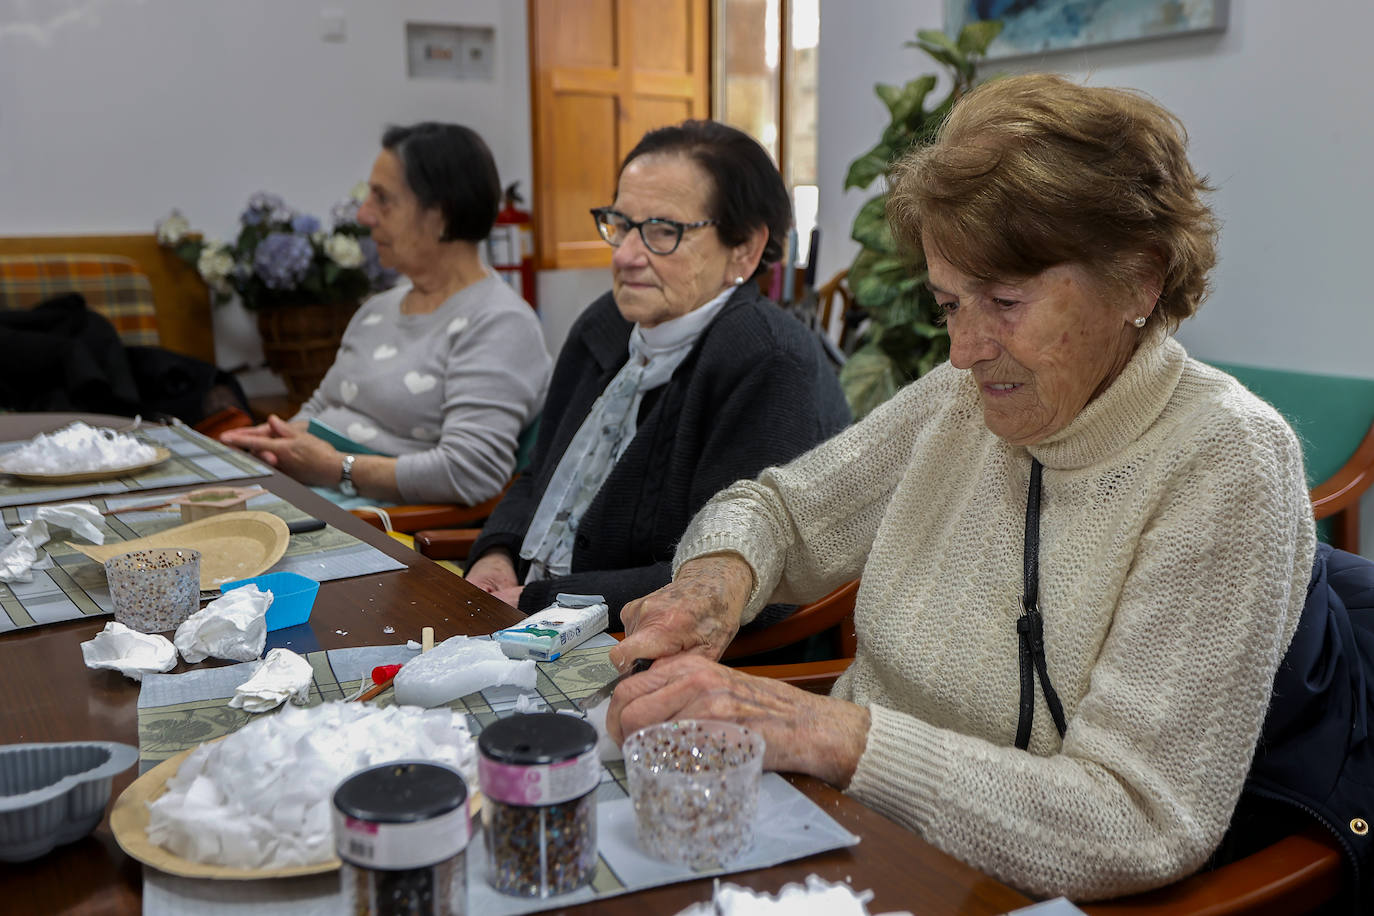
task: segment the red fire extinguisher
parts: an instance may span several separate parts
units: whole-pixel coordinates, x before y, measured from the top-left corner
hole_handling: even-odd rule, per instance
[[[487,244],[489,261],[498,276],[537,310],[533,249],[534,245],[532,215],[516,206],[523,201],[517,190],[518,181],[507,187],[504,194],[505,206],[499,212]]]

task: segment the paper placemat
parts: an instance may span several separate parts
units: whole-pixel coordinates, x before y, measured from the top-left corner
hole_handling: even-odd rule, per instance
[[[698,872],[652,859],[638,850],[622,762],[604,764],[597,792],[598,868],[591,885],[572,893],[542,900],[514,898],[496,892],[488,885],[482,833],[476,829],[467,848],[468,912],[504,916],[537,912],[680,881],[761,868],[858,843],[858,838],[841,827],[809,799],[776,774],[764,774],[754,845],[726,870]],[[145,676],[138,703],[140,762],[142,772],[176,753],[242,727],[252,716],[226,705],[236,686],[251,676],[253,663],[176,674]],[[213,914],[323,914],[341,911],[338,874],[246,882],[228,882],[179,878],[144,868],[144,915],[149,916],[190,912]],[[614,641],[602,635],[552,663],[540,663],[536,691],[550,709],[569,708],[616,674],[606,655]],[[351,696],[375,665],[401,663],[416,654],[402,645],[310,652],[306,656],[315,672],[310,699],[311,704]],[[467,714],[474,734],[491,721],[513,712],[520,689],[505,687],[478,692],[448,705]],[[374,701],[386,705],[394,700],[389,691]]]
[[[24,481],[8,475],[0,475],[0,507],[68,501],[94,495],[123,493],[189,484],[211,483],[267,475],[271,470],[251,455],[209,438],[184,425],[141,427],[132,433],[150,444],[163,446],[173,452],[170,458],[152,468],[128,476],[80,483],[47,484]],[[22,441],[0,443],[0,454],[16,449],[27,443]]]
[[[33,571],[32,582],[0,583],[0,633],[55,622],[114,613],[103,565],[65,545],[70,533],[60,530],[43,549],[54,563],[50,569]],[[320,530],[291,536],[285,555],[270,571],[292,571],[321,582],[404,568],[404,563],[330,525]],[[169,511],[129,512],[105,517],[106,544],[142,537],[182,524],[178,508]],[[249,500],[246,507],[275,514],[289,523],[310,516],[274,494],[264,494]],[[24,506],[0,509],[0,519],[8,529],[31,520],[37,507]],[[149,502],[148,495],[88,499],[100,511]]]

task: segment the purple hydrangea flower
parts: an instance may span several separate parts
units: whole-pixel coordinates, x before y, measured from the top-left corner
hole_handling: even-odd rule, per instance
[[[332,222],[335,227],[357,223],[357,214],[361,203],[351,197],[341,201],[333,206],[330,214]]]
[[[298,214],[291,220],[291,225],[294,232],[298,234],[308,236],[320,230],[321,224],[319,219],[309,214]]]
[[[267,287],[278,290],[288,290],[297,286],[308,270],[313,254],[313,249],[307,237],[283,232],[272,232],[258,246],[254,255],[254,269]]]

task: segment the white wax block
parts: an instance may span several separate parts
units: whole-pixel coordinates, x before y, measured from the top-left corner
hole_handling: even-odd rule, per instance
[[[509,660],[495,641],[455,636],[407,662],[397,675],[393,683],[397,704],[434,707],[487,688],[505,685],[534,689],[536,681],[536,669],[534,660]]]
[[[176,664],[176,651],[171,641],[160,635],[139,633],[118,622],[111,621],[93,639],[80,644],[85,665],[91,668],[115,670],[139,682],[144,674],[170,671]]]
[[[253,661],[261,656],[266,640],[265,615],[273,600],[272,592],[259,590],[255,584],[249,584],[226,593],[189,617],[176,629],[174,644],[188,663],[196,663],[210,656],[240,661]]]
[[[250,712],[264,712],[275,708],[293,696],[297,702],[305,702],[309,696],[309,689],[313,676],[313,669],[305,658],[287,649],[277,648],[270,651],[260,663],[252,676],[237,688],[228,705],[234,708],[242,708]]]
[[[623,760],[623,750],[610,736],[607,729],[606,720],[611,698],[607,699],[585,711],[585,718],[595,728],[598,737],[597,748],[600,759],[604,762]]]

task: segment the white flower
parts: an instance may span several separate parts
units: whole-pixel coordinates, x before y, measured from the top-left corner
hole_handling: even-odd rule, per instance
[[[156,232],[159,243],[168,246],[175,245],[183,239],[190,231],[189,223],[179,210],[173,209],[169,215],[156,224]]]
[[[360,204],[365,201],[369,193],[369,184],[365,181],[358,181],[351,190],[350,196]]]
[[[327,231],[321,229],[314,232],[310,235],[310,240],[315,247],[322,249],[330,235]]]
[[[326,240],[323,247],[327,256],[340,266],[347,269],[360,267],[364,261],[364,256],[358,241],[352,236],[340,233],[335,233]]]
[[[220,242],[212,241],[207,243],[202,250],[197,263],[197,268],[201,276],[211,288],[220,293],[227,293],[231,291],[228,278],[234,267],[234,259],[228,246]]]

